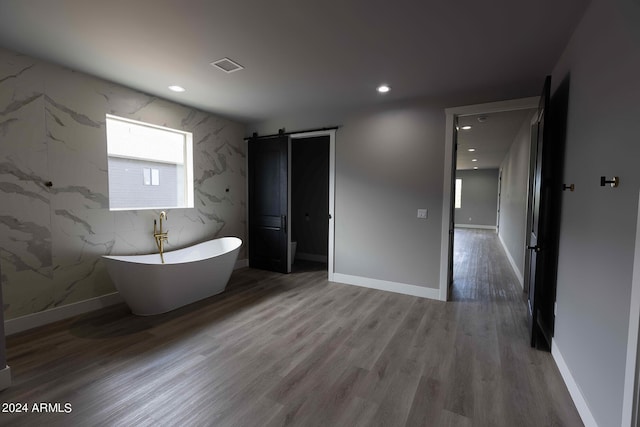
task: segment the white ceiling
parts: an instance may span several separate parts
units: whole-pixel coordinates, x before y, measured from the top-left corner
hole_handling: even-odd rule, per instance
[[[479,169],[498,168],[501,164],[525,120],[529,123],[534,110],[518,110],[487,114],[482,114],[459,117],[458,124],[458,140],[457,163],[456,170],[467,170],[475,167]],[[466,125],[471,125],[472,129],[466,130],[460,129]],[[483,122],[478,121],[479,117],[485,118]],[[476,150],[473,152],[469,152],[470,147]]]
[[[480,102],[536,95],[546,74],[550,73],[589,0],[455,0],[315,0],[0,0],[0,46],[48,60],[153,94],[248,123],[310,111],[347,110],[382,102],[425,97],[453,99],[462,95]],[[208,64],[227,56],[246,69],[227,75]],[[384,81],[393,88],[383,99],[374,88]],[[177,95],[166,88],[175,83],[188,89]]]

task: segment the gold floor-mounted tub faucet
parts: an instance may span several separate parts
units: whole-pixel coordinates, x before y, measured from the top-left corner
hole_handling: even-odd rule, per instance
[[[161,211],[159,216],[160,218],[160,223],[159,232],[157,229],[157,223],[154,218],[154,230],[153,234],[158,248],[162,263],[165,263],[163,254],[164,252],[164,242],[168,242],[168,230],[163,232],[163,219],[167,221],[167,215],[165,211]]]

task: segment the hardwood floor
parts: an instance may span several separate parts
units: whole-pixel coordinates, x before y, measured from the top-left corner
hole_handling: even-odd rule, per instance
[[[328,282],[324,271],[299,271],[286,276],[247,268],[234,272],[226,293],[167,314],[148,318],[132,316],[124,306],[115,306],[8,338],[8,355],[15,385],[0,394],[0,402],[28,403],[47,402],[71,403],[71,413],[0,413],[0,425],[155,426],[159,425],[202,426],[578,426],[582,424],[550,354],[529,348],[523,296],[494,233],[482,231],[456,231],[456,267],[454,301],[446,303]]]

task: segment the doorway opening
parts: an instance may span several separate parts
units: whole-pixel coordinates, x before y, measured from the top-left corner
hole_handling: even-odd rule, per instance
[[[326,224],[320,228],[326,231],[327,237],[323,240],[327,242],[326,260],[328,280],[332,281],[334,277],[334,219],[333,221],[335,182],[335,134],[337,128],[293,133],[285,133],[283,128],[278,134],[263,136],[254,135],[248,138],[248,203],[249,267],[284,273],[291,273],[293,261],[298,257],[293,252],[293,242],[297,253],[297,240],[292,239],[291,227],[292,209],[292,144],[305,144],[318,138],[324,148],[328,145],[328,159],[321,161],[326,172],[328,164],[328,188],[323,191],[328,201],[322,205],[325,209],[328,205],[328,211],[312,213],[319,218],[325,217]],[[302,212],[311,213],[303,208]]]
[[[329,135],[299,137],[291,139],[290,174],[291,172],[290,185],[291,207],[290,220],[291,227],[290,240],[291,272],[328,270],[329,250],[329,187],[330,139]]]
[[[551,98],[551,76],[546,76],[541,97],[450,109],[446,109],[447,123],[446,155],[451,155],[450,161],[445,163],[445,173],[451,177],[445,180],[445,204],[442,211],[449,214],[449,228],[445,228],[445,215],[443,215],[443,238],[448,231],[448,240],[442,242],[443,266],[448,261],[449,269],[441,274],[441,291],[443,299],[448,299],[453,276],[452,259],[454,252],[454,237],[455,213],[451,205],[452,193],[451,185],[455,176],[458,129],[456,125],[461,118],[484,112],[490,113],[524,110],[537,108],[528,120],[524,121],[519,132],[521,158],[509,154],[502,168],[500,222],[500,241],[523,290],[527,288],[524,278],[528,278],[527,313],[532,346],[546,350],[551,347],[555,320],[555,301],[562,191],[562,173],[568,104],[569,78],[564,78]],[[512,193],[522,198],[519,206],[510,216],[505,214],[506,184],[510,181],[518,182],[517,178],[509,179],[510,173],[515,177],[520,176],[520,185],[515,185]],[[504,220],[509,218],[514,219],[510,232]],[[533,127],[537,128],[535,141],[530,136],[534,134]]]
[[[446,109],[445,175],[444,186],[440,289],[440,299],[447,300],[451,298],[454,282],[455,230],[468,228],[496,232],[499,223],[503,235],[508,227],[503,218],[498,220],[498,191],[500,191],[502,204],[505,206],[506,191],[505,182],[507,171],[501,169],[502,163],[524,121],[528,114],[538,107],[539,97],[521,99]],[[460,207],[456,208],[455,191],[456,179],[462,179]],[[483,125],[496,124],[503,119],[512,125],[496,126],[493,130]],[[526,221],[526,207],[520,212],[521,222]],[[525,178],[528,186],[529,170],[527,158]],[[520,239],[525,239],[525,231],[523,227],[519,234]],[[494,145],[498,143],[504,147],[498,150]],[[513,267],[515,261],[512,256],[509,260]],[[527,125],[526,132],[528,137],[530,131]],[[471,137],[475,128],[476,138]],[[481,148],[483,143],[487,146],[486,150]],[[524,254],[524,244],[520,248]],[[471,208],[470,212],[462,207]],[[485,175],[484,180],[477,179]],[[502,208],[499,214],[505,214]]]
[[[473,251],[468,245],[478,246],[491,245],[494,239],[501,246],[519,282],[521,292],[523,287],[525,247],[525,230],[528,187],[531,173],[529,169],[530,123],[537,110],[524,108],[515,110],[461,115],[457,117],[456,192],[454,207],[454,259],[452,287],[453,298],[466,300],[486,294],[490,285],[483,277],[470,277],[465,264],[458,259],[473,253],[482,253],[480,249]],[[486,265],[488,272],[493,266]]]

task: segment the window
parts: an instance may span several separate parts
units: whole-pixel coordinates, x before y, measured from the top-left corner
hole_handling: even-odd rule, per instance
[[[461,208],[461,203],[462,193],[461,195],[462,187],[462,179],[456,179],[455,182],[455,192],[454,207],[458,209]]]
[[[153,185],[155,186],[160,185],[159,182],[159,169],[147,168],[143,168],[143,181],[144,185]]]
[[[186,208],[194,206],[192,133],[190,133],[126,119],[110,115],[106,116],[109,190],[109,210],[131,210],[169,208]]]

